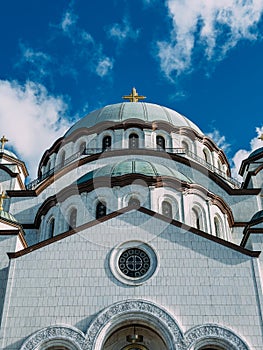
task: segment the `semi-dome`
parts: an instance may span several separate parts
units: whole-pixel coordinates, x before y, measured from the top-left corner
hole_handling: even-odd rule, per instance
[[[90,113],[76,123],[70,128],[66,134],[68,136],[78,129],[83,128],[89,128],[99,123],[106,122],[122,122],[126,121],[130,119],[137,119],[141,120],[145,122],[159,122],[157,121],[167,122],[172,125],[178,127],[188,127],[194,129],[198,134],[203,134],[199,128],[187,118],[181,114],[169,108],[155,104],[151,103],[140,102],[138,103],[124,102],[122,103],[108,105],[100,109],[94,111]]]
[[[0,153],[6,154],[6,155],[11,157],[17,159],[17,158],[16,154],[9,150],[5,149],[4,149],[0,151],[2,152]]]
[[[17,223],[17,221],[15,217],[11,214],[10,213],[3,210],[0,210],[0,218],[1,218],[10,222],[14,222]]]
[[[169,176],[188,183],[193,182],[189,178],[180,172],[176,170],[166,166],[160,164],[139,159],[134,159],[130,160],[127,160],[108,165],[95,170],[86,174],[78,180],[78,185],[94,178],[107,176],[112,177],[120,176],[128,174],[140,174],[153,177],[162,176]]]
[[[259,148],[254,151],[250,154],[248,158],[249,158],[253,157],[261,153],[263,153],[263,147]]]
[[[253,215],[250,221],[250,223],[259,219],[262,219],[263,217],[263,210],[261,210],[259,211]]]

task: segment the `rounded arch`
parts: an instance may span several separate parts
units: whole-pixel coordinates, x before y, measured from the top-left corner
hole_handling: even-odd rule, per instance
[[[194,203],[191,210],[191,225],[196,228],[203,231],[206,231],[207,227],[207,222],[204,209],[203,208],[199,203]]]
[[[48,238],[52,238],[54,236],[55,226],[55,218],[52,214],[47,221],[46,233],[46,237]]]
[[[157,149],[161,150],[165,150],[166,148],[166,137],[165,139],[164,135],[158,133],[156,136],[156,143]]]
[[[143,189],[141,192],[135,191],[134,191],[131,193],[126,194],[123,198],[123,205],[124,207],[132,204],[132,201],[137,202],[137,205],[140,204],[139,206],[147,206],[148,200],[148,192]]]
[[[96,147],[104,152],[105,151],[110,150],[115,143],[114,131],[112,130],[106,130],[104,131],[98,135]]]
[[[57,160],[56,162],[58,167],[62,168],[65,165],[66,153],[64,149],[60,150],[57,156]]]
[[[86,343],[85,345],[87,349],[94,350],[102,350],[104,345],[110,334],[118,329],[126,322],[128,317],[130,322],[150,327],[153,330],[158,333],[159,337],[162,338],[167,350],[174,350],[178,348],[182,348],[184,342],[181,330],[176,322],[170,314],[164,309],[151,302],[144,300],[128,300],[119,302],[103,310],[92,322],[87,332]]]
[[[139,148],[139,137],[137,133],[133,132],[129,134],[129,149],[135,149]]]
[[[247,344],[232,331],[228,329],[218,325],[214,324],[207,324],[200,326],[196,327],[188,331],[185,335],[185,341],[187,346],[186,349],[189,350],[204,350],[208,347],[223,350],[249,350]]]
[[[87,146],[86,141],[82,140],[79,144],[77,150],[81,155],[84,154],[85,151]]]
[[[82,350],[85,339],[84,334],[80,331],[71,326],[63,325],[53,325],[55,326],[50,326],[40,330],[29,337],[23,344],[20,350],[46,350],[53,347],[60,346],[64,347],[69,350]]]
[[[205,147],[203,149],[203,155],[205,162],[211,164],[211,155],[209,150]]]
[[[141,148],[144,147],[145,137],[144,131],[138,128],[134,127],[130,127],[125,130],[123,134],[123,142],[122,147],[127,148],[135,148],[131,146],[138,146],[137,148]],[[135,135],[134,141],[135,143],[134,145],[130,144],[132,143],[132,135]]]
[[[95,215],[96,219],[99,219],[105,216],[106,216],[107,212],[107,205],[105,200],[103,199],[98,199],[96,202]]]
[[[102,152],[106,151],[111,149],[112,143],[112,136],[107,134],[108,135],[104,135],[102,139],[102,143],[101,148],[102,146]]]
[[[214,230],[216,237],[218,237],[222,238],[223,234],[223,223],[221,217],[217,214],[215,214],[213,221],[214,226]]]
[[[189,141],[184,139],[183,141],[182,139],[181,146],[185,151],[186,155],[188,152],[191,152],[191,146]]]
[[[164,197],[160,199],[159,204],[159,212],[163,215],[170,217],[170,218],[178,220],[179,218],[179,209],[178,202],[174,197],[167,195],[164,196]]]
[[[69,229],[73,229],[76,228],[77,224],[77,208],[75,207],[71,207],[69,211],[68,218]]]

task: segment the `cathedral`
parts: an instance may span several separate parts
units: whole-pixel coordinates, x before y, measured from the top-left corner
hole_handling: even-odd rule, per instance
[[[133,88],[130,94],[123,96],[124,102],[109,105],[88,114],[77,122],[43,154],[39,162],[37,179],[27,182],[28,173],[26,164],[11,151],[6,137],[1,137],[0,160],[0,349],[7,350],[263,350],[263,220],[263,147],[253,152],[242,163],[239,171],[242,183],[231,177],[230,165],[224,152],[188,118],[172,109],[149,102]]]

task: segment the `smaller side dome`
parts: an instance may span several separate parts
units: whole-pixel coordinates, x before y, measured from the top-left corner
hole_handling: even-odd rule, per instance
[[[18,156],[17,158],[16,154],[9,150],[5,149],[3,150],[1,150],[0,153],[5,154],[8,156],[12,157],[13,158],[18,159]]]
[[[250,154],[248,158],[251,158],[255,156],[260,154],[261,152],[263,157],[263,147],[260,148],[259,148],[254,151]]]
[[[188,183],[193,183],[190,179],[182,173],[176,170],[166,166],[160,164],[139,159],[133,159],[131,160],[127,160],[102,167],[98,169],[88,173],[81,177],[77,182],[79,184],[83,183],[93,178],[102,177],[106,176],[109,177],[115,177],[124,175],[129,174],[140,174],[153,177],[169,176]]]
[[[263,210],[261,210],[259,211],[253,215],[250,221],[250,223],[251,223],[257,220],[262,219],[263,219]]]
[[[7,212],[3,210],[1,211],[0,212],[0,218],[6,220],[10,222],[18,223],[18,222],[14,216],[8,212]]]

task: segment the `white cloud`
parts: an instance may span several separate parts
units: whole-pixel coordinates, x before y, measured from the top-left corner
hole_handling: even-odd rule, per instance
[[[230,146],[230,144],[226,142],[226,140],[225,136],[221,135],[219,131],[220,130],[214,129],[213,132],[207,133],[207,136],[211,138],[216,144],[216,145],[220,148],[226,153]]]
[[[254,40],[258,38],[259,32],[257,25],[261,17],[263,10],[263,0],[202,0],[188,1],[168,0],[166,2],[173,25],[169,41],[161,41],[157,42],[158,54],[162,70],[168,79],[173,79],[174,75],[178,75],[182,73],[191,71],[192,67],[192,62],[194,54],[201,52],[204,59],[217,61],[223,59],[228,51],[232,48],[236,46],[241,39]]]
[[[111,60],[107,57],[106,57],[102,59],[101,58],[96,68],[96,71],[98,75],[102,78],[102,77],[106,76],[113,67],[113,61]]]
[[[125,41],[127,39],[131,39],[135,40],[138,38],[140,31],[139,29],[133,29],[131,25],[127,19],[124,19],[122,23],[121,24],[117,23],[115,23],[110,27],[107,30],[108,36],[119,41],[121,43]]]
[[[96,42],[92,35],[79,26],[78,21],[78,16],[74,13],[73,9],[74,1],[69,4],[68,10],[64,14],[61,21],[57,27],[70,41],[73,47],[70,58],[72,58],[67,65],[62,65],[62,70],[66,69],[68,74],[72,73],[72,77],[76,78],[76,71],[73,66],[72,62],[76,62],[76,59],[86,62],[82,66],[86,69],[102,78],[111,72],[113,65],[113,59],[109,58],[103,53],[103,49],[101,44]],[[69,66],[72,64],[72,67]]]
[[[43,85],[28,81],[24,86],[15,81],[0,80],[0,122],[2,135],[6,135],[10,142],[7,144],[7,148],[10,147],[16,152],[27,165],[31,178],[36,177],[36,170],[41,157],[44,151],[51,146],[56,139],[63,135],[70,125],[63,117],[68,107],[61,97],[51,96]]]
[[[66,33],[69,33],[71,29],[75,25],[77,21],[77,17],[73,12],[67,11],[63,16],[62,18],[61,25],[62,30]]]
[[[238,172],[240,168],[242,161],[248,157],[253,151],[261,147],[263,147],[263,143],[258,137],[263,134],[263,125],[262,127],[258,127],[256,128],[257,136],[250,141],[250,150],[241,149],[236,152],[232,160],[233,165],[232,172],[232,176],[240,180],[241,181],[242,180]]]
[[[52,61],[51,57],[47,54],[41,51],[34,50],[34,49],[21,42],[20,41],[19,45],[21,52],[21,60],[16,63],[16,67],[18,67],[24,64],[29,64],[30,68],[28,69],[28,73],[33,77],[38,79],[48,75],[48,71],[47,67],[51,62]]]

